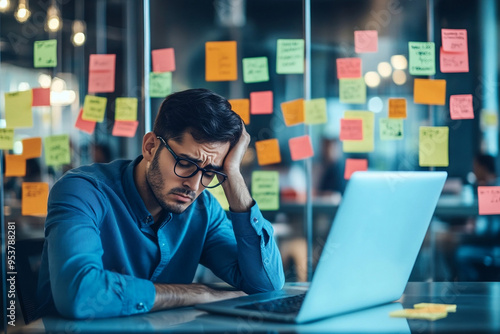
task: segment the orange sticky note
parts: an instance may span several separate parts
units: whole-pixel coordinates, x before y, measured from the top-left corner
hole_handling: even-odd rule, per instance
[[[271,114],[273,111],[273,91],[262,91],[260,92],[254,92],[250,93],[250,114]]]
[[[22,155],[24,159],[26,159],[37,158],[41,156],[42,152],[42,138],[40,137],[32,137],[34,138],[30,138],[24,139],[22,140],[23,150]]]
[[[435,80],[429,79],[414,79],[414,103],[420,104],[439,105],[445,105],[446,99],[446,80],[439,79]]]
[[[496,215],[500,214],[500,186],[478,186],[478,197],[479,215]]]
[[[460,73],[469,72],[468,52],[462,52],[459,53],[455,52],[445,52],[442,47],[440,50],[440,69],[442,73]]]
[[[283,102],[280,104],[286,126],[291,126],[304,123],[305,119],[304,98],[294,100],[285,102]]]
[[[341,141],[346,140],[363,140],[363,126],[362,119],[341,119],[340,130],[340,136],[339,138]]]
[[[407,108],[406,99],[404,98],[389,98],[389,102],[388,117],[391,118],[407,118]]]
[[[347,158],[345,164],[344,178],[348,180],[354,172],[359,171],[367,171],[368,169],[368,160],[366,159],[357,159]]]
[[[314,154],[311,140],[309,135],[303,135],[305,136],[296,137],[289,139],[289,146],[292,160],[294,161],[306,159],[314,156]]]
[[[6,154],[5,157],[5,176],[8,177],[24,177],[26,174],[26,159],[21,155],[16,155]]]
[[[138,121],[115,121],[112,132],[113,137],[114,136],[129,137],[134,137],[138,126]]]
[[[116,54],[91,54],[89,64],[89,72],[88,93],[101,93],[114,92],[115,88],[115,72]]]
[[[450,115],[451,119],[474,119],[473,104],[473,98],[472,94],[465,94],[461,95],[450,95]]]
[[[49,187],[48,183],[42,182],[22,182],[22,215],[47,215],[47,203],[48,199]]]
[[[83,120],[82,117],[83,111],[83,107],[80,111],[75,124],[75,127],[86,133],[91,134],[93,133],[95,129],[96,123],[95,121],[91,121]]]
[[[246,125],[250,124],[250,103],[249,99],[231,99],[227,101],[231,104],[232,110],[240,116]]]
[[[205,70],[206,77],[206,81],[233,81],[237,80],[237,45],[236,41],[225,41],[221,42],[206,42],[205,46],[206,54],[206,72]]]
[[[33,107],[38,106],[50,106],[50,88],[33,88],[32,91],[32,105]]]
[[[175,56],[173,48],[166,48],[164,49],[158,49],[152,51],[152,66],[153,72],[171,72],[175,71]]]
[[[359,58],[336,58],[337,70],[337,79],[348,78],[359,78],[362,76],[361,59]]]
[[[467,29],[441,29],[442,45],[442,49],[447,52],[467,52]]]
[[[354,31],[355,53],[363,53],[378,52],[378,32],[375,30],[360,30]]]
[[[267,165],[279,163],[281,162],[281,158],[278,139],[267,139],[269,140],[256,141],[255,143],[258,161],[258,165]]]

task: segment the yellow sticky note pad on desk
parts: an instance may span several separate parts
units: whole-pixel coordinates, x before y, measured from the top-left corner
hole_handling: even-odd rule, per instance
[[[4,93],[5,103],[5,113],[6,127],[9,128],[33,127],[32,102],[32,90],[27,91],[21,91],[9,93]]]
[[[445,167],[449,165],[448,147],[449,137],[449,127],[432,127],[422,126],[419,130],[419,166],[424,167]]]
[[[425,308],[429,309],[430,308],[434,308],[437,310],[444,310],[447,312],[452,313],[456,312],[457,306],[456,304],[448,304],[430,303],[417,303],[419,304],[414,304],[414,308],[417,309],[421,309]]]
[[[344,119],[361,119],[363,126],[362,130],[363,136],[363,140],[343,140],[343,152],[372,152],[374,149],[374,116],[373,112],[367,111],[346,111],[344,114]]]
[[[213,42],[206,42],[205,46],[206,54],[206,69],[205,73],[206,75],[206,81],[233,81],[237,80],[237,41],[215,41]]]
[[[259,206],[261,210],[279,210],[279,173],[276,171],[254,171],[252,174],[252,187],[251,185],[252,196],[255,200]]]
[[[448,313],[445,311],[438,311],[426,308],[420,309],[406,309],[394,311],[389,313],[390,317],[397,317],[413,319],[429,320],[433,321],[447,317]]]
[[[43,215],[47,214],[47,205],[49,189],[48,183],[40,182],[22,182],[22,215]]]

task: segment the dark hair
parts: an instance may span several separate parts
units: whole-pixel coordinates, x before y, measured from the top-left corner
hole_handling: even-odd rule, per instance
[[[223,97],[207,89],[190,89],[169,95],[163,102],[156,117],[153,128],[154,133],[167,139],[179,140],[186,131],[190,133],[196,141],[201,143],[210,142],[229,142],[232,148],[239,139],[243,130],[242,121],[239,115],[232,111],[230,103]]]
[[[480,165],[484,167],[489,173],[496,174],[495,158],[492,156],[488,154],[477,154],[475,157],[475,161]]]

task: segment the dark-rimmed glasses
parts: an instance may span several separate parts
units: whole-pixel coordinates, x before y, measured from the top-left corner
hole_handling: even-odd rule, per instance
[[[185,178],[189,178],[194,176],[200,171],[202,172],[202,176],[200,181],[202,185],[206,188],[214,188],[220,185],[227,179],[227,175],[221,172],[213,170],[208,170],[197,165],[197,163],[186,158],[182,158],[178,156],[161,136],[156,136],[165,146],[172,155],[176,161],[174,168],[174,172],[178,177]],[[213,184],[214,176],[217,182],[214,181]]]

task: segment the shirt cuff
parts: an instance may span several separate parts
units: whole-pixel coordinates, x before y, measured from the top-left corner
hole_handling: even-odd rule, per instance
[[[234,212],[230,212],[231,219],[235,236],[255,236],[255,234],[261,236],[265,220],[256,202],[254,200],[254,205],[251,207],[249,212],[242,212],[238,213]],[[247,223],[250,221],[250,224]]]
[[[156,290],[152,281],[144,279],[132,278],[134,279],[127,280],[125,292],[126,291],[130,293],[128,300],[128,303],[124,303],[124,314],[131,314],[144,313],[148,312],[152,309],[154,302],[156,294]]]

